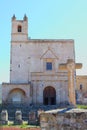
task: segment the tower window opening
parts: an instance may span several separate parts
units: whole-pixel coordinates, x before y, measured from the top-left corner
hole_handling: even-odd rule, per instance
[[[18,32],[22,32],[22,28],[19,24],[18,28]]]
[[[80,85],[80,89],[81,91],[83,87],[81,83]]]

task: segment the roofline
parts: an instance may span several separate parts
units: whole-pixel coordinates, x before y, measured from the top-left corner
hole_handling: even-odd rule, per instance
[[[64,41],[62,42],[66,41],[69,41],[74,42],[74,39],[27,39],[30,41],[47,41],[45,42],[50,41],[55,41],[53,42]]]
[[[13,42],[23,42],[27,43],[32,42],[39,42],[37,43],[44,42],[48,42],[52,43],[53,42],[57,43],[60,42],[64,43],[69,42],[70,43],[74,43],[74,40],[72,39],[27,39],[29,40],[19,41],[10,41]]]

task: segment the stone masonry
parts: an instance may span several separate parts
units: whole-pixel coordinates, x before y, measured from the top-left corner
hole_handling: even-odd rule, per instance
[[[56,110],[46,112],[41,114],[40,117],[40,122],[41,130],[87,130],[87,110],[75,109],[70,109],[72,110],[65,109],[67,110],[60,110],[54,111]]]
[[[74,83],[75,77],[74,79],[75,69],[80,69],[82,66],[82,64],[78,63],[80,64],[75,64],[73,60],[72,59],[68,59],[67,64],[60,64],[59,67],[60,70],[68,70],[68,82],[69,96],[69,102],[72,104],[76,105],[75,91],[75,86],[74,88],[75,85],[75,81]]]
[[[69,88],[69,82],[71,81],[68,75],[68,70],[60,70],[59,67],[62,64],[67,64],[67,62],[70,58],[75,64],[75,55],[74,40],[72,39],[29,39],[28,36],[28,19],[26,15],[25,15],[23,19],[24,20],[16,20],[15,16],[12,17],[12,21],[11,40],[11,49],[10,53],[11,57],[10,62],[10,83],[2,83],[2,102],[13,102],[11,103],[18,102],[24,102],[31,105],[31,104],[50,105],[64,104],[68,104],[71,102],[73,103],[71,104],[75,104],[75,89],[76,85],[75,74],[75,66],[73,69],[73,75],[72,80],[73,78],[72,95],[73,101],[71,101]]]

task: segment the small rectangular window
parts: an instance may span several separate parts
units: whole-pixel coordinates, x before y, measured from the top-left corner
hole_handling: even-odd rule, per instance
[[[52,70],[52,62],[46,62],[46,70]]]

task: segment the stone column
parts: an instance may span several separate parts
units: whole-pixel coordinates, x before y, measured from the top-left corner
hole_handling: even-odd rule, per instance
[[[75,74],[74,76],[75,72],[75,63],[72,61],[68,60],[67,66],[68,74],[68,87],[69,97],[69,101],[70,103],[75,105],[76,104],[75,93],[75,86],[74,88],[75,80]]]
[[[77,63],[77,65],[72,59],[68,59],[66,64],[60,64],[59,66],[59,70],[67,70],[68,72],[68,87],[69,99],[69,103],[74,104],[72,105],[76,105],[75,91],[75,69],[79,69],[83,66],[82,65],[81,63]]]
[[[22,116],[22,112],[19,110],[17,110],[15,114],[15,119],[14,124],[21,125],[23,123]]]
[[[36,112],[34,111],[30,111],[29,114],[29,119],[28,124],[33,125],[37,125],[37,119]]]
[[[5,125],[8,124],[8,114],[7,110],[2,110],[1,115],[1,124],[0,122],[1,125]]]

